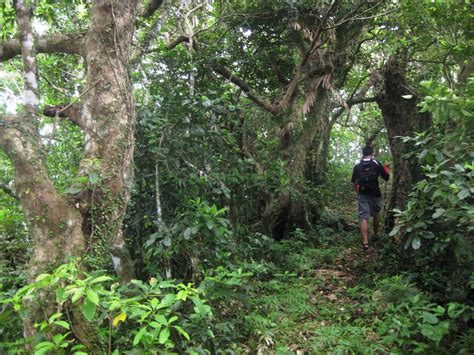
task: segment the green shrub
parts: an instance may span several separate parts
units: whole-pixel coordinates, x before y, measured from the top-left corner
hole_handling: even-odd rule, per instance
[[[39,293],[48,292],[56,297],[57,313],[47,315],[45,320],[35,325],[38,335],[34,340],[35,354],[39,355],[49,352],[57,354],[72,353],[79,355],[84,353],[85,348],[73,335],[67,314],[75,307],[79,307],[84,317],[96,329],[101,348],[115,354],[134,349],[140,349],[149,353],[186,348],[188,343],[193,342],[185,329],[189,322],[207,320],[213,312],[202,297],[202,293],[191,284],[177,284],[171,281],[160,281],[152,277],[147,284],[137,279],[126,285],[118,285],[111,276],[99,273],[89,274],[79,271],[74,262],[61,266],[49,274],[38,275],[36,281],[21,288],[13,295],[0,294],[2,307],[12,315],[11,309],[18,315],[25,315],[24,302],[37,300]],[[10,342],[2,345],[8,352],[17,352],[20,342]],[[11,321],[2,317],[1,326]],[[17,337],[22,338],[18,329]],[[33,341],[31,338],[24,341]]]

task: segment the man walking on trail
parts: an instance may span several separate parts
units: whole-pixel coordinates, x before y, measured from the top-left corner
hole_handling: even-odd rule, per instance
[[[384,167],[379,161],[374,159],[372,147],[367,146],[362,149],[363,158],[354,166],[351,182],[354,184],[355,189],[358,194],[358,212],[363,249],[368,251],[368,230],[369,232],[368,222],[369,218],[373,216],[373,221],[374,237],[377,237],[379,229],[379,215],[382,206],[381,197],[381,192],[379,186],[378,179],[380,175],[387,182],[389,178],[389,167],[387,162]]]

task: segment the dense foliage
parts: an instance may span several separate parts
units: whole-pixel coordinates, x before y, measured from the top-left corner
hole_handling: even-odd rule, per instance
[[[450,353],[469,354],[474,352],[474,212],[473,203],[474,143],[471,6],[470,2],[397,1],[227,1],[158,1],[158,11],[134,19],[133,53],[127,63],[132,87],[137,120],[134,131],[133,182],[127,207],[123,197],[116,202],[126,214],[123,221],[112,213],[108,172],[101,171],[102,157],[85,157],[92,133],[59,113],[47,114],[47,107],[67,108],[88,98],[87,55],[41,52],[37,55],[41,113],[36,123],[48,175],[57,192],[81,214],[86,237],[83,255],[47,264],[38,275],[31,272],[37,251],[30,226],[45,222],[21,209],[14,158],[0,150],[0,352],[45,354],[256,353]],[[374,146],[377,160],[386,161],[413,179],[402,180],[409,195],[396,194],[398,181],[380,184],[383,195],[382,219],[395,216],[394,226],[372,241],[369,253],[361,251],[354,192],[350,183],[353,166],[366,142]],[[86,32],[93,21],[91,14],[96,1],[32,1],[33,27],[39,37]],[[9,125],[5,117],[24,112],[21,103],[23,65],[19,57],[2,60],[9,47],[0,44],[0,130]],[[118,220],[132,258],[135,278],[129,282],[116,275],[117,263],[105,234]],[[390,100],[401,102],[394,111],[403,123],[406,106],[418,114],[409,119],[429,118],[429,129],[393,137],[394,128],[382,107]],[[0,31],[2,42],[11,46],[19,31],[13,0],[1,3]],[[385,97],[389,63],[400,67],[402,97]],[[44,314],[33,323],[35,336],[22,337],[33,304],[44,307]],[[144,14],[152,1],[140,1],[137,13]],[[86,194],[87,205],[77,202]],[[403,171],[409,165],[417,171]]]

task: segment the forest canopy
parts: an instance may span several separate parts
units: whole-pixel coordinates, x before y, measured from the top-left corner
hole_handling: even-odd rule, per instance
[[[474,218],[473,5],[471,1],[297,0],[62,0],[1,0],[0,13],[0,352],[45,354],[266,353],[474,353]],[[361,178],[354,179],[365,160],[380,165],[374,176],[380,197],[365,218],[361,211]],[[374,153],[360,154],[369,145]]]

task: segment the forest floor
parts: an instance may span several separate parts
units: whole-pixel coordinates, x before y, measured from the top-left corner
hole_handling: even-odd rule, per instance
[[[269,280],[255,282],[251,303],[256,312],[248,316],[258,331],[244,344],[249,352],[285,354],[313,353],[329,351],[337,353],[342,352],[365,353],[369,351],[383,351],[385,347],[376,345],[381,340],[377,332],[379,325],[378,313],[377,290],[372,288],[378,276],[369,268],[377,256],[377,243],[368,253],[361,250],[358,235],[354,232],[337,242],[318,248],[308,248],[292,254],[290,264],[297,267],[275,275]]]
[[[241,312],[238,316],[246,318],[243,322],[250,328],[250,337],[240,343],[241,350],[249,353],[268,354],[298,354],[331,353],[358,354],[387,352],[388,348],[383,336],[387,334],[386,304],[382,300],[379,282],[390,277],[387,273],[379,273],[384,267],[381,260],[387,257],[380,255],[387,236],[372,242],[369,251],[362,251],[358,229],[354,218],[347,222],[351,215],[355,217],[355,211],[345,210],[343,219],[353,227],[350,231],[346,231],[339,225],[332,228],[326,226],[316,230],[317,236],[301,235],[299,240],[288,241],[271,246],[268,260],[272,260],[274,268],[271,277],[257,278],[250,282],[248,296],[242,301],[248,313]]]

